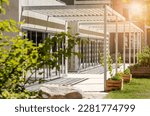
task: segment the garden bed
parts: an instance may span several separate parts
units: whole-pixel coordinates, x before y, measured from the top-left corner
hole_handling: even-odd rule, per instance
[[[129,68],[131,69],[131,73],[133,77],[150,77],[150,67],[131,67],[133,68]]]

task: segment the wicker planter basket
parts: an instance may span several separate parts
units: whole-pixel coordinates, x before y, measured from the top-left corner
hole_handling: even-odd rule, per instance
[[[134,67],[130,68],[132,76],[135,77],[150,77],[150,67]]]
[[[125,83],[129,83],[132,79],[132,74],[123,74],[122,76],[123,80]]]
[[[123,79],[119,80],[106,80],[106,91],[118,90],[122,90],[123,88]]]

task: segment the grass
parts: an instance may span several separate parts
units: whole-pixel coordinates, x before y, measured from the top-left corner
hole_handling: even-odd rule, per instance
[[[134,78],[130,83],[126,84],[124,84],[124,87],[122,91],[113,91],[109,92],[109,94],[105,97],[108,99],[150,99],[150,79],[140,78],[141,79],[137,78]]]

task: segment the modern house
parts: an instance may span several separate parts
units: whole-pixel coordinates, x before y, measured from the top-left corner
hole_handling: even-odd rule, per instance
[[[120,14],[118,14],[122,12],[118,6],[120,0],[38,0],[40,1],[34,0],[14,0],[10,1],[10,5],[7,9],[7,16],[0,16],[1,19],[13,18],[17,21],[26,21],[21,27],[22,31],[27,33],[27,37],[37,44],[43,40],[47,36],[53,36],[54,33],[64,31],[68,31],[66,27],[71,27],[71,33],[74,34],[78,33],[81,38],[80,45],[75,47],[74,50],[81,53],[83,57],[79,58],[73,55],[70,59],[67,59],[63,63],[62,61],[60,73],[54,69],[53,70],[46,67],[42,70],[45,70],[44,77],[57,77],[61,75],[66,74],[69,72],[74,72],[79,73],[83,71],[88,70],[95,67],[100,65],[99,62],[100,57],[99,53],[103,53],[105,57],[104,57],[106,62],[106,56],[109,51],[114,58],[115,63],[117,64],[117,60],[118,52],[122,53],[124,64],[125,66],[125,61],[128,61],[128,63],[131,63],[131,58],[133,59],[133,63],[137,62],[136,61],[136,53],[141,50],[141,46],[142,30],[130,21],[126,20],[126,18]],[[88,42],[84,43],[83,40],[84,39],[88,40]],[[106,63],[104,70],[106,74]],[[113,9],[118,9],[118,13],[116,10]],[[117,72],[117,66],[116,69]]]

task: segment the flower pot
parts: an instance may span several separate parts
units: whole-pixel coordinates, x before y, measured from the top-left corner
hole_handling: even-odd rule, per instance
[[[123,81],[123,82],[128,83],[132,80],[132,74],[124,74],[122,75]]]
[[[122,90],[123,88],[123,79],[119,80],[106,80],[106,91],[118,90]]]
[[[130,68],[132,76],[135,77],[150,77],[150,67],[132,67]]]

